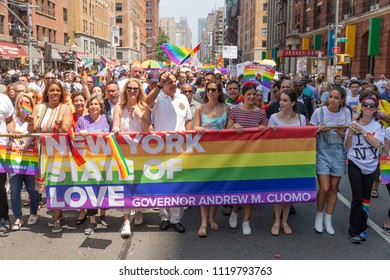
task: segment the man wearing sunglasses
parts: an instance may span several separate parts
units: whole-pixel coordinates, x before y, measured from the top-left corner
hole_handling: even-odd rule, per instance
[[[154,115],[154,131],[183,131],[191,128],[191,122],[192,116],[190,107],[186,96],[180,93],[177,88],[176,77],[168,71],[166,71],[161,74],[158,85],[150,92],[146,99],[146,103]],[[160,208],[160,213],[161,221],[159,226],[160,230],[166,230],[170,227],[173,227],[177,232],[181,233],[185,232],[185,228],[180,222],[184,212],[182,207],[172,207],[168,208]]]

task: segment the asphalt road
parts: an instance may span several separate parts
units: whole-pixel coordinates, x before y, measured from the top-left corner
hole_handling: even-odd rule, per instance
[[[132,233],[130,239],[122,239],[119,232],[122,223],[121,212],[109,209],[108,216],[112,226],[104,229],[100,224],[94,235],[88,236],[83,234],[86,224],[75,226],[78,211],[64,211],[65,230],[59,234],[53,234],[47,224],[52,212],[43,207],[39,212],[40,218],[37,225],[27,227],[28,209],[23,209],[25,223],[20,231],[2,234],[0,240],[0,259],[15,260],[39,260],[43,259],[62,260],[160,260],[213,260],[217,259],[226,260],[236,259],[243,260],[272,260],[276,259],[289,260],[390,260],[390,236],[384,235],[381,229],[390,204],[390,198],[385,187],[380,185],[380,197],[371,200],[370,228],[368,240],[360,245],[350,243],[347,236],[349,213],[350,190],[348,180],[345,176],[341,183],[340,194],[333,221],[336,235],[318,234],[313,229],[315,214],[315,203],[303,204],[295,204],[296,214],[289,217],[289,224],[293,230],[293,235],[281,234],[275,238],[270,233],[273,222],[273,207],[269,205],[255,205],[251,221],[252,236],[242,236],[241,228],[233,230],[228,227],[228,217],[222,215],[222,208],[218,208],[217,219],[221,229],[216,232],[208,231],[208,237],[203,239],[196,236],[200,221],[200,208],[192,208],[185,212],[182,223],[186,228],[186,232],[182,234],[176,232],[172,229],[163,232],[158,229],[159,220],[158,211],[150,209],[144,212],[144,224],[137,226],[132,225]],[[239,213],[239,226],[242,221],[242,213]],[[27,193],[23,193],[24,199]]]

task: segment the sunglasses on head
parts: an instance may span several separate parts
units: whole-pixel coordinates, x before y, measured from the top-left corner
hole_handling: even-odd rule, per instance
[[[378,107],[377,106],[375,103],[371,103],[363,102],[362,105],[364,108],[368,108],[368,107],[373,109]]]

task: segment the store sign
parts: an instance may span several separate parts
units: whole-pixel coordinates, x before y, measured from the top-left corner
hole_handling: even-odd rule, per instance
[[[307,56],[316,57],[318,56],[318,53],[323,53],[323,51],[321,50],[279,50],[277,53],[277,57],[303,57]]]

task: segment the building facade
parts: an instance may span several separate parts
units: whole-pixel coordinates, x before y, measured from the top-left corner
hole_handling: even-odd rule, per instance
[[[160,18],[159,20],[159,24],[160,34],[162,34],[164,32],[169,38],[169,43],[172,44],[176,44],[176,21],[174,17],[170,17],[168,18]]]
[[[238,46],[241,51],[242,49],[242,61],[261,61],[266,50],[267,42],[268,0],[260,0],[256,1],[248,0],[241,0],[240,3],[239,29],[238,36]]]
[[[217,15],[217,11],[213,11],[208,14],[208,15],[206,19],[206,24],[202,34],[203,41],[201,42],[200,51],[200,61],[203,63],[214,63],[213,45],[214,37],[213,39],[214,33],[214,28],[216,23]]]
[[[185,16],[181,16],[180,19],[179,23],[176,24],[176,45],[181,46],[188,48],[191,48],[192,44],[191,43],[192,33],[187,21],[187,17]]]
[[[157,0],[146,0],[145,7],[146,5],[146,53],[145,58],[148,59],[152,59],[154,58],[153,53],[153,49],[155,44],[156,44],[159,34],[159,1]]]
[[[333,38],[335,31],[329,24],[335,24],[337,19],[340,32],[337,36],[341,41],[336,43],[342,54],[347,54],[351,56],[351,63],[338,65],[339,73],[350,76],[363,77],[368,73],[373,74],[377,79],[379,75],[389,73],[390,69],[390,52],[387,47],[390,37],[388,32],[390,24],[390,0],[384,0],[304,0],[294,0],[293,13],[292,19],[301,39],[301,44],[297,47],[300,49],[318,49],[323,51],[324,55],[323,59],[327,59],[325,74],[330,73],[329,67],[333,62],[333,54],[332,49],[335,45]],[[308,69],[314,69],[316,63],[314,58],[308,65]],[[336,15],[336,6],[337,2],[339,11]]]

